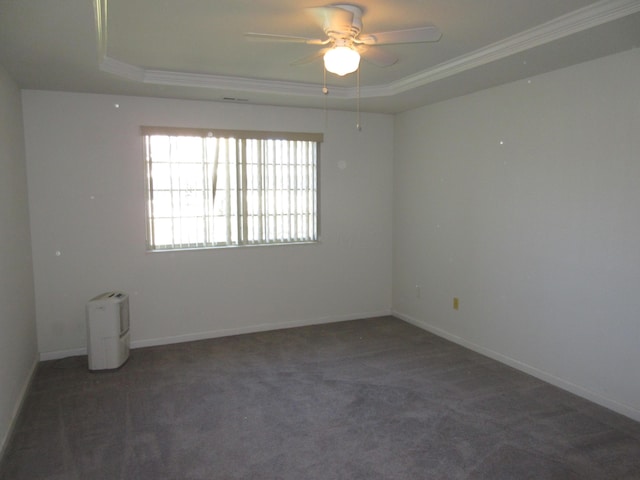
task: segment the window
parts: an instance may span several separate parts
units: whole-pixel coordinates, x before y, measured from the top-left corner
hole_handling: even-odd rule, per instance
[[[284,244],[318,241],[318,196],[317,181],[319,146],[322,134],[229,131],[167,128],[163,127],[141,127],[144,136],[147,191],[147,249],[152,250],[205,248],[224,246]]]

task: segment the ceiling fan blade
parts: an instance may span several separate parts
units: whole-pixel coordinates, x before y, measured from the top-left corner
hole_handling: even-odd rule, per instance
[[[336,32],[350,31],[354,17],[353,13],[338,6],[329,6],[325,7],[314,7],[306,9],[311,13],[321,27],[326,31],[338,31]]]
[[[381,48],[365,45],[357,46],[357,50],[363,59],[377,66],[384,67],[390,66],[394,64],[398,61],[398,57],[394,54],[388,52]]]
[[[288,35],[283,35],[260,33],[250,32],[243,34],[251,40],[262,41],[278,42],[287,43],[302,43],[314,45],[323,45],[327,44],[331,40],[311,39],[311,38]]]
[[[313,54],[305,57],[303,57],[291,63],[292,66],[296,66],[305,64],[310,63],[318,59],[322,58],[327,51],[331,49],[329,48],[323,48],[325,49],[321,49]]]
[[[368,45],[394,44],[409,43],[432,42],[438,41],[442,35],[439,29],[434,26],[426,26],[417,28],[384,32],[361,35],[356,39],[356,42]]]

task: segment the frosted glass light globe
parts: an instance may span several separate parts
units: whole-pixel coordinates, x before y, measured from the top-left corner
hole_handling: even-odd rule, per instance
[[[359,67],[360,55],[354,49],[344,46],[338,46],[326,52],[324,56],[324,63],[326,70],[337,75],[342,76],[356,71]]]

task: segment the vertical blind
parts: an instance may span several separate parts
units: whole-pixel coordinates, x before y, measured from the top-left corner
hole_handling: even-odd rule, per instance
[[[278,244],[318,241],[318,157],[322,134],[189,129],[161,127],[141,127],[144,139],[147,188],[147,248],[151,250],[206,248],[221,246]]]

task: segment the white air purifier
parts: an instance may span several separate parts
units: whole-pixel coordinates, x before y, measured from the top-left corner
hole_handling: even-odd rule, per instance
[[[120,292],[108,292],[97,296],[89,301],[86,308],[88,367],[90,371],[117,369],[125,363],[129,356],[130,343],[129,324],[129,299],[127,294]]]

